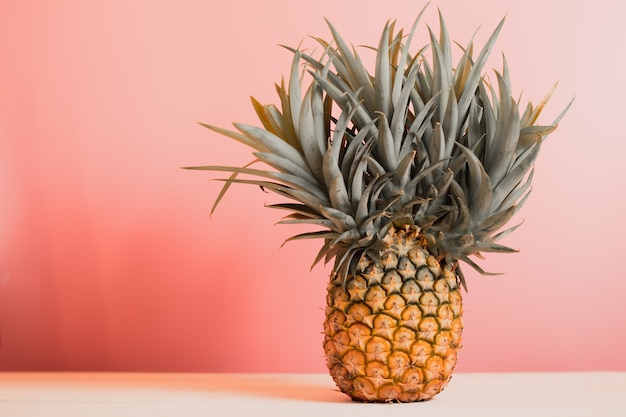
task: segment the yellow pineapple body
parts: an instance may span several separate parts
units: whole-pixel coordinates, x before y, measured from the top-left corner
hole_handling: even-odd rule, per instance
[[[396,229],[393,225],[383,240],[385,248],[380,251],[380,258],[376,260],[366,254],[362,257],[355,271],[344,280],[334,272],[328,287],[324,344],[328,368],[337,386],[354,400],[372,402],[400,401],[405,402],[428,400],[445,388],[451,377],[461,345],[462,321],[462,296],[454,268],[429,253],[425,239],[416,228]]]

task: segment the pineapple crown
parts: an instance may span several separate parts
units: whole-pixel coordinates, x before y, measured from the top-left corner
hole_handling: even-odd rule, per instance
[[[528,104],[522,114],[512,94],[508,69],[504,57],[502,72],[495,71],[497,87],[488,83],[482,71],[504,22],[500,22],[476,58],[473,58],[473,43],[462,49],[462,56],[455,67],[452,61],[451,44],[443,17],[439,12],[440,33],[438,38],[429,27],[430,42],[412,56],[409,48],[424,9],[405,38],[403,30],[395,31],[395,21],[387,21],[377,48],[374,75],[369,73],[356,50],[348,46],[331,23],[332,43],[316,37],[324,52],[319,60],[299,49],[287,47],[294,55],[288,82],[276,86],[281,108],[251,100],[263,127],[234,123],[237,132],[204,124],[208,128],[251,147],[256,160],[243,167],[210,165],[190,168],[231,173],[215,202],[212,213],[232,183],[256,185],[285,197],[292,202],[268,205],[289,212],[279,224],[311,224],[322,229],[292,236],[289,240],[319,238],[325,241],[313,263],[335,261],[335,271],[345,277],[364,254],[376,257],[383,238],[391,226],[411,227],[423,234],[432,253],[447,258],[451,265],[460,259],[483,274],[488,274],[468,256],[486,252],[515,252],[497,241],[520,225],[503,228],[528,198],[536,158],[545,137],[554,130],[567,109],[550,125],[536,125],[537,120],[552,91],[538,105]],[[260,161],[272,169],[250,168]],[[463,274],[457,265],[458,276],[465,287]],[[304,84],[307,77],[310,81],[305,91]]]

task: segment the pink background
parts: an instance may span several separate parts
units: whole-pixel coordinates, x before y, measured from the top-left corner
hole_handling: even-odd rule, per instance
[[[306,3],[290,0],[211,2],[202,0],[150,1],[27,0],[0,3],[0,234],[0,370],[85,370],[325,372],[320,336],[328,268],[308,270],[319,242],[280,243],[299,229],[273,225],[282,214],[262,207],[275,198],[254,188],[234,187],[211,220],[208,211],[220,187],[208,173],[180,170],[181,166],[222,163],[241,165],[252,160],[247,149],[198,126],[197,120],[227,127],[232,120],[257,123],[247,96],[274,103],[274,84],[288,71],[291,55],[276,44],[313,46],[307,35],[329,37],[323,18],[327,16],[350,42],[374,45],[388,17],[408,28],[423,2],[394,0],[384,2],[320,0]],[[575,3],[568,0],[484,1],[441,1],[430,5],[424,20],[437,29],[437,6],[444,12],[452,38],[464,44],[481,24],[476,40],[481,45],[503,15],[509,16],[494,53],[493,66],[500,67],[500,51],[506,52],[516,93],[537,101],[560,79],[558,88],[543,120],[549,123],[575,94],[575,105],[545,146],[537,164],[533,194],[519,217],[526,223],[504,243],[523,249],[519,254],[490,256],[484,266],[507,275],[486,278],[468,271],[470,292],[465,297],[466,327],[458,371],[626,370],[626,281],[623,268],[626,201],[624,194],[626,140],[624,130],[625,9],[612,0]],[[427,40],[423,25],[417,41]]]

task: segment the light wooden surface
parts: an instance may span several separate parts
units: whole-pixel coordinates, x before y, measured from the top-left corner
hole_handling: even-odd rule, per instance
[[[364,404],[351,402],[346,396],[336,390],[329,376],[320,374],[215,374],[135,373],[0,373],[0,417],[41,417],[160,416],[193,417],[266,416],[277,417],[380,416],[391,417],[395,416],[514,417],[519,416],[626,417],[626,372],[552,373],[456,373],[447,388],[432,401],[406,404]]]

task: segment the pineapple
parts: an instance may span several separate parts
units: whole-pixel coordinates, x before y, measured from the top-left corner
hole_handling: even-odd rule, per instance
[[[319,58],[292,47],[293,59],[289,77],[276,86],[281,108],[251,100],[263,127],[234,123],[236,131],[208,125],[203,126],[253,148],[254,161],[243,167],[213,165],[190,168],[230,173],[212,209],[213,211],[231,184],[240,183],[259,186],[286,198],[287,202],[269,206],[288,212],[280,223],[313,225],[317,228],[287,240],[318,238],[324,241],[313,263],[334,262],[328,286],[323,345],[329,371],[337,386],[354,400],[368,402],[411,402],[431,399],[449,383],[462,342],[462,287],[467,287],[460,261],[483,274],[487,274],[472,258],[484,252],[515,252],[497,241],[518,227],[504,227],[528,198],[533,172],[533,165],[545,137],[552,132],[567,109],[550,125],[537,125],[537,120],[551,92],[537,106],[529,102],[522,112],[512,92],[505,59],[502,72],[495,71],[495,86],[481,73],[504,22],[500,22],[475,58],[472,41],[461,51],[457,65],[453,65],[451,44],[443,17],[439,14],[439,36],[428,29],[429,43],[412,55],[409,48],[424,10],[406,35],[392,20],[385,25],[375,52],[375,68],[371,74],[355,49],[347,45],[330,21],[331,42],[316,38],[323,50]]]

